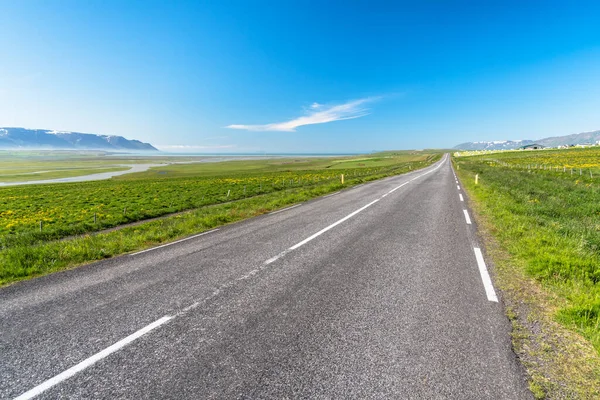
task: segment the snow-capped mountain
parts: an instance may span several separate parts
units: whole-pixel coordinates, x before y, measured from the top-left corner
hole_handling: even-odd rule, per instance
[[[600,130],[598,131],[586,132],[564,136],[550,137],[533,141],[534,140],[516,140],[494,141],[489,141],[469,142],[460,144],[454,147],[455,149],[468,150],[498,150],[507,149],[505,150],[517,149],[523,146],[536,143],[548,147],[567,146],[571,145],[592,144],[597,144],[600,140]]]
[[[534,143],[533,141],[529,140],[505,140],[503,141],[487,141],[469,142],[460,144],[454,147],[455,149],[468,150],[500,150],[504,149],[507,150],[516,149],[523,146]]]
[[[9,127],[0,128],[0,149],[56,149],[79,150],[101,150],[124,151],[159,151],[150,144],[136,140],[129,140],[119,136],[113,136],[84,133]]]

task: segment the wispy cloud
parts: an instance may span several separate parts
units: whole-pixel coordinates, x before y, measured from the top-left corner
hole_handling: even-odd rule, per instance
[[[377,97],[366,98],[355,100],[342,104],[330,106],[326,106],[315,102],[310,106],[310,110],[305,115],[289,121],[259,125],[247,125],[237,124],[229,125],[225,128],[253,131],[270,131],[293,132],[298,127],[306,125],[319,124],[343,120],[359,118],[368,115],[368,108],[364,107],[368,103],[380,99]]]

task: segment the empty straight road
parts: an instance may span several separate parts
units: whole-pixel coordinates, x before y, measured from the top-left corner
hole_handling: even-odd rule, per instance
[[[531,399],[521,367],[511,349],[510,327],[486,269],[460,184],[456,180],[446,154],[441,162],[425,169],[371,183],[158,248],[105,261],[0,289],[0,398],[190,398],[384,398],[415,399]]]

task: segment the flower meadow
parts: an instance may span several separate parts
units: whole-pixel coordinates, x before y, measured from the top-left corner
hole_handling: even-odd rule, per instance
[[[82,234],[179,212],[294,188],[311,187],[340,181],[343,174],[347,182],[364,179],[380,174],[397,173],[420,167],[418,162],[370,168],[332,169],[266,172],[245,174],[241,172],[225,176],[144,178],[137,179],[17,186],[0,188],[0,249],[13,246],[63,238],[73,235]]]

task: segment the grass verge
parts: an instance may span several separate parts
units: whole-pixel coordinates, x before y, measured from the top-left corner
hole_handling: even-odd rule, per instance
[[[598,305],[599,291],[596,273],[600,268],[594,244],[596,221],[593,199],[598,198],[593,186],[587,186],[561,179],[555,175],[489,167],[475,160],[464,159],[459,161],[457,173],[469,195],[469,199],[491,262],[496,285],[502,292],[507,314],[513,324],[513,347],[529,374],[530,387],[536,398],[561,399],[600,399],[600,335],[597,315],[593,312]],[[474,174],[479,174],[479,185],[474,184]]]

